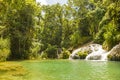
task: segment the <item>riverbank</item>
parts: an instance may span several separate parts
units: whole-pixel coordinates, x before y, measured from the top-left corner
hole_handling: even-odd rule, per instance
[[[13,61],[9,62],[11,61],[6,61],[8,62],[0,62],[0,80],[25,80],[23,78],[27,73],[27,72],[20,63]]]

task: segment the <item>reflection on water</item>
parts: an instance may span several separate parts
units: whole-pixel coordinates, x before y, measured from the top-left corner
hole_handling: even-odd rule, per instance
[[[95,77],[97,80],[104,80],[109,79],[108,75],[107,62],[103,62],[97,61],[98,62],[93,61],[95,62],[89,62],[89,65],[91,69],[90,76],[92,78],[94,78],[94,76],[97,76]]]
[[[26,77],[27,80],[120,80],[120,76],[119,78],[120,72],[120,62],[109,62],[101,61],[103,62],[99,61],[89,61],[75,60],[71,61],[67,60],[47,60],[45,61],[29,62],[30,61],[26,62],[21,63],[27,68],[25,69],[29,70],[29,74]]]

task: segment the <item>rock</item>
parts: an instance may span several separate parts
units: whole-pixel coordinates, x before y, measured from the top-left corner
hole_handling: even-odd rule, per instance
[[[69,58],[70,59],[80,59],[79,55],[75,54],[74,56],[70,55]]]
[[[90,56],[89,55],[88,60],[101,60],[102,55],[92,55],[94,56]]]
[[[73,51],[71,55],[70,54],[69,59],[79,59],[83,59],[82,54],[81,56],[79,53],[79,52],[84,53],[87,53],[88,54],[92,52],[91,47],[90,49],[90,45],[86,45],[88,46],[84,46]],[[85,54],[83,54],[83,55],[84,55]],[[86,56],[87,56],[87,55],[86,54]],[[81,57],[82,57],[82,58],[81,58]]]
[[[98,44],[89,44],[89,45],[79,48],[73,51],[69,58],[70,59],[79,59],[92,60],[97,60],[106,61],[107,59],[108,52],[103,49],[102,50],[102,45]]]
[[[108,56],[108,59],[111,60],[116,61],[120,61],[120,42],[119,44],[112,48]]]

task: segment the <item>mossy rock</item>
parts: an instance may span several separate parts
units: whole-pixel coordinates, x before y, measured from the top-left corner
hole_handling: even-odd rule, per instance
[[[120,61],[120,53],[118,56],[117,54],[115,55],[109,54],[108,56],[108,60],[115,61]]]
[[[108,59],[114,61],[120,61],[120,44],[117,45],[111,50],[109,56],[108,54]]]
[[[80,58],[81,59],[85,59],[88,54],[88,51],[82,52],[81,51],[77,53]]]

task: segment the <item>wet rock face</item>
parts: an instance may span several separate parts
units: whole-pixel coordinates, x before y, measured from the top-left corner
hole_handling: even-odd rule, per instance
[[[120,61],[120,42],[119,44],[112,48],[112,51],[111,49],[109,56],[108,54],[108,59],[111,60],[116,61]]]

